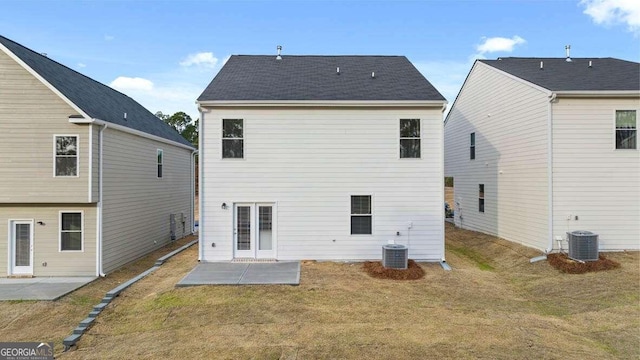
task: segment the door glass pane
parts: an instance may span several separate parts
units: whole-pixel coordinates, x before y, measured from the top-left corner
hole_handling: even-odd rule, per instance
[[[237,250],[251,250],[251,235],[250,206],[238,206],[237,209]]]
[[[15,266],[30,266],[30,224],[15,224]]]
[[[259,250],[272,250],[272,206],[259,206]]]

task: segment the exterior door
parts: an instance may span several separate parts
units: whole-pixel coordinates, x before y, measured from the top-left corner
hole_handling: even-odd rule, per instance
[[[276,258],[276,243],[274,213],[275,204],[249,203],[242,203],[234,205],[234,258]]]
[[[10,253],[10,275],[33,275],[33,221],[16,221],[10,221],[10,245],[9,249]]]

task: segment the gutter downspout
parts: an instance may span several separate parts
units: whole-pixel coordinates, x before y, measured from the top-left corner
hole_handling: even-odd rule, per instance
[[[548,156],[547,162],[548,162],[548,230],[548,246],[544,253],[549,254],[553,249],[553,178],[553,116],[552,107],[557,95],[556,93],[551,93],[549,98],[548,107],[548,144],[547,148]]]
[[[552,105],[555,100],[557,95],[554,91],[549,94],[548,110],[547,129],[548,134],[547,153],[548,188],[548,241],[548,245],[544,252],[544,254],[530,259],[530,263],[546,260],[548,255],[553,251],[553,131],[552,124],[553,126]]]
[[[204,123],[204,111],[198,106],[200,113],[200,117],[198,133],[199,139],[198,144],[199,148],[198,152],[199,176],[198,192],[199,200],[199,218],[198,241],[199,245],[198,256],[198,262],[202,261],[204,257],[204,225],[205,211],[203,178],[204,168],[203,155],[205,146],[203,137]]]
[[[198,153],[198,150],[193,150],[191,154],[191,208],[192,230],[192,234],[195,234],[195,157]]]
[[[104,137],[103,132],[109,126],[105,122],[99,130],[99,191],[98,214],[97,245],[96,249],[97,271],[97,275],[101,277],[107,276],[103,273],[102,253],[103,217],[103,150],[103,141]]]

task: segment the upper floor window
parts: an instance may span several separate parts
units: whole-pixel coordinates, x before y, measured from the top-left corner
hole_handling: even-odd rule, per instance
[[[400,119],[400,158],[420,158],[421,154],[420,143],[420,119]]]
[[[470,158],[471,160],[475,159],[475,132],[470,134]]]
[[[55,136],[55,153],[54,176],[59,177],[71,177],[78,176],[78,135],[63,135],[61,136]]]
[[[161,149],[157,149],[157,176],[158,178],[162,178],[163,176],[163,150]]]
[[[243,149],[243,119],[223,119],[222,140],[222,158],[244,158]]]
[[[637,123],[636,110],[617,110],[616,113],[616,149],[637,149]]]
[[[371,195],[359,195],[357,196],[351,196],[351,235],[372,234],[372,222],[371,199]]]
[[[81,212],[60,212],[60,251],[83,251],[83,220],[82,222],[83,213]]]

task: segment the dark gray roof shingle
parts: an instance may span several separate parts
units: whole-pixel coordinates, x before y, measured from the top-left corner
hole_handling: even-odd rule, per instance
[[[565,58],[523,58],[508,57],[495,60],[477,60],[486,64],[552,91],[603,91],[640,90],[640,63],[611,58],[572,58],[572,62],[567,62]],[[543,70],[539,69],[541,60],[543,64]],[[589,68],[589,61],[593,63]]]
[[[281,60],[276,60],[276,55],[233,55],[200,96],[197,101],[216,100],[220,101],[229,100],[360,100],[368,101],[383,100],[431,100],[442,101],[446,100],[404,56],[299,56],[283,55]],[[375,71],[375,78],[370,77]],[[339,66],[340,74],[336,74]]]
[[[0,35],[0,43],[1,43],[88,115],[93,118],[102,120],[177,142],[182,144],[191,146],[191,144],[173,129],[131,98],[105,85],[75,71],[63,65]],[[127,120],[122,116],[127,112]]]

